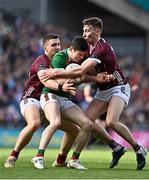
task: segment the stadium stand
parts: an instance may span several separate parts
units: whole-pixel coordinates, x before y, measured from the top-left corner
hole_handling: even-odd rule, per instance
[[[140,8],[142,8],[144,10],[149,11],[149,5],[148,0],[129,0],[129,1]]]

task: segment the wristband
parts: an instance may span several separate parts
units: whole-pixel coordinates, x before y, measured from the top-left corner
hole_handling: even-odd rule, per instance
[[[62,84],[58,84],[58,91],[61,92],[63,91],[63,85]]]

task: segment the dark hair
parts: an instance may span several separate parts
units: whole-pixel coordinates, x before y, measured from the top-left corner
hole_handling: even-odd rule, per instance
[[[85,19],[82,21],[83,25],[90,25],[94,27],[100,28],[102,31],[103,27],[103,23],[101,19],[97,17],[93,17]]]
[[[47,41],[51,39],[55,39],[59,38],[59,35],[57,34],[52,33],[50,34],[45,35],[45,37],[43,39],[43,46],[46,42]]]
[[[81,36],[78,36],[76,37],[72,40],[71,45],[72,46],[74,50],[83,51],[87,51],[88,49],[88,44],[85,39]]]

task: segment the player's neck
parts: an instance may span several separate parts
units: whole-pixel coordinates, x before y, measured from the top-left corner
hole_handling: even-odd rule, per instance
[[[91,44],[93,47],[96,47],[97,43],[100,39],[101,37],[100,36],[94,40]]]
[[[69,48],[68,47],[67,54],[68,52],[68,57],[70,62],[74,62],[73,58],[72,60],[70,56],[71,56],[71,53]]]
[[[97,38],[99,39],[95,39],[95,41],[91,43],[90,44],[90,53],[93,51],[101,37]]]
[[[53,55],[48,54],[45,50],[45,54],[49,59],[50,61],[53,57]]]
[[[94,39],[92,39],[92,40],[89,44],[94,47],[95,47],[97,43],[100,39],[101,37],[100,36]]]

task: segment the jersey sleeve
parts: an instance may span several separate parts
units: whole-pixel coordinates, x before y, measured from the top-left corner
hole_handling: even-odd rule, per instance
[[[106,47],[105,58],[106,59],[107,59],[108,64],[110,68],[109,74],[110,73],[111,73],[115,71],[117,62],[116,61],[116,55],[112,47],[111,45],[110,47],[109,43]]]
[[[43,70],[47,68],[47,65],[44,59],[45,58],[40,58],[36,60],[34,64],[34,69],[37,74],[39,72],[37,71]]]
[[[99,60],[99,59],[94,57],[90,57],[89,60],[96,62],[98,64],[102,63],[101,62],[101,60]]]
[[[95,53],[91,54],[89,57],[90,60],[97,62],[97,64],[100,64],[101,62],[99,52],[96,53],[96,50]]]

